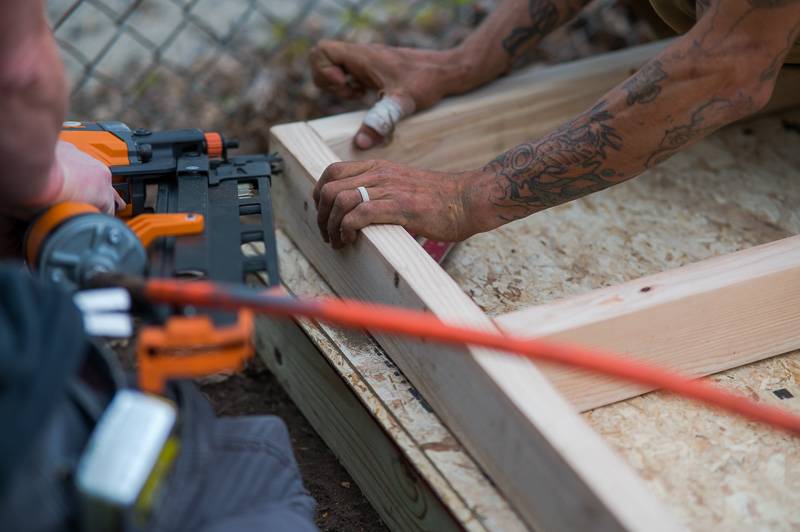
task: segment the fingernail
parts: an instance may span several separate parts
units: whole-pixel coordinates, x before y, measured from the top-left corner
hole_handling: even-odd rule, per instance
[[[358,132],[355,138],[355,143],[357,147],[363,150],[370,149],[373,145],[373,141],[370,136],[363,132]]]

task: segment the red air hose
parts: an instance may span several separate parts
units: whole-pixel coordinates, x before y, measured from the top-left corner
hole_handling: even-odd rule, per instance
[[[663,389],[726,411],[800,435],[800,417],[782,409],[754,402],[742,396],[725,391],[707,383],[648,364],[592,349],[533,339],[521,339],[463,327],[448,325],[429,313],[412,311],[395,307],[328,298],[315,300],[303,300],[273,293],[257,292],[242,287],[205,282],[183,282],[159,279],[146,281],[145,294],[151,301],[211,308],[232,309],[246,308],[256,312],[276,316],[310,318],[342,326],[423,338],[449,344],[466,344],[494,349],[533,360],[568,365],[655,388]]]

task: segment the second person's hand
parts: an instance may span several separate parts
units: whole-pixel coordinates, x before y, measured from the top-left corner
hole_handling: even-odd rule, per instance
[[[368,114],[354,139],[355,146],[360,149],[368,149],[383,142],[390,136],[397,122],[404,117],[433,105],[446,95],[465,91],[471,88],[469,66],[460,59],[460,55],[456,50],[438,51],[391,47],[378,44],[357,44],[328,40],[323,40],[311,51],[310,60],[314,83],[344,99],[356,98],[371,90],[377,92],[382,98]]]

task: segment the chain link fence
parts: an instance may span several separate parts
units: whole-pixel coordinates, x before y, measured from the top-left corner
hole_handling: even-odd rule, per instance
[[[268,127],[274,123],[304,119],[365,106],[365,102],[339,102],[315,89],[310,80],[306,56],[316,41],[323,37],[418,47],[440,48],[458,43],[497,4],[495,0],[47,0],[48,12],[72,89],[70,119],[119,119],[133,126],[155,128],[196,127],[219,130],[242,139],[247,149],[265,149]],[[561,60],[591,53],[592,18],[587,15],[575,22],[544,60]],[[611,0],[598,0],[592,11],[611,21],[611,43],[601,44],[600,49],[615,48],[644,40],[638,32],[631,32],[630,13],[614,11]]]

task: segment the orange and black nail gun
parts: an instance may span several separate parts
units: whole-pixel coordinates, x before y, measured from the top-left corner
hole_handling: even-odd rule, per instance
[[[121,122],[66,122],[60,137],[110,167],[114,186],[128,205],[115,216],[104,215],[88,204],[59,203],[41,214],[30,226],[25,241],[25,257],[34,274],[72,291],[92,287],[94,280],[103,275],[124,274],[146,277],[174,277],[243,283],[248,273],[266,273],[269,287],[280,283],[270,190],[272,176],[279,170],[280,159],[269,155],[229,156],[228,151],[238,145],[219,134],[187,129],[157,132],[130,128]],[[147,324],[138,335],[140,382],[146,390],[158,392],[169,376],[192,376],[241,364],[241,359],[252,352],[252,318],[248,312],[213,312],[197,316],[194,309],[165,308],[148,309]],[[244,256],[242,243],[264,242],[264,253]],[[168,355],[188,352],[195,356],[173,360]]]
[[[270,155],[229,156],[227,151],[239,145],[219,134],[190,129],[155,132],[144,129],[131,129],[121,122],[66,122],[60,137],[107,165],[111,170],[115,187],[127,204],[125,210],[117,213],[119,218],[128,219],[130,226],[145,225],[149,233],[148,240],[186,233],[179,216],[160,216],[193,213],[204,221],[204,229],[194,236],[162,239],[151,246],[146,266],[150,275],[163,277],[178,276],[193,276],[239,283],[248,272],[266,271],[272,285],[279,282],[270,191],[271,177],[278,168],[279,160]],[[80,286],[91,272],[108,267],[112,256],[103,261],[76,256],[76,250],[61,250],[55,255],[48,245],[51,230],[73,214],[69,209],[62,209],[58,216],[29,234],[27,259],[43,276]],[[239,244],[263,240],[267,253],[257,257],[242,257]],[[141,214],[151,214],[146,224],[134,220]],[[138,265],[143,261],[128,255],[128,262]],[[95,245],[111,244],[96,239]]]
[[[60,137],[110,167],[115,188],[128,205],[114,216],[101,213],[91,205],[67,202],[52,206],[35,219],[27,231],[24,252],[31,272],[76,294],[74,300],[84,315],[84,326],[90,336],[115,336],[127,337],[134,332],[132,316],[142,325],[135,336],[139,390],[118,390],[94,430],[76,470],[76,487],[81,499],[82,528],[89,530],[114,530],[130,515],[145,523],[154,499],[180,448],[177,438],[178,412],[170,401],[154,396],[165,392],[165,385],[170,379],[199,377],[223,371],[238,371],[254,353],[254,322],[251,310],[207,311],[189,306],[157,304],[147,300],[133,301],[123,288],[81,291],[88,288],[119,286],[115,276],[174,277],[243,283],[249,273],[266,273],[270,287],[280,284],[270,190],[272,176],[279,170],[279,159],[270,155],[230,156],[227,152],[238,145],[219,134],[192,129],[157,132],[130,128],[119,122],[66,122]],[[243,255],[242,244],[261,241],[265,251],[255,255]]]

